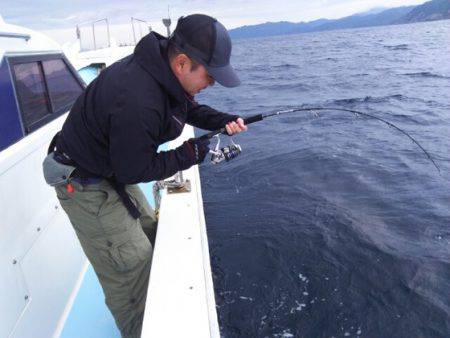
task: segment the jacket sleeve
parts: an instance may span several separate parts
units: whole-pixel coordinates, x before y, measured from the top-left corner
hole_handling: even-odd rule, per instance
[[[195,155],[187,142],[173,150],[161,152],[157,152],[159,136],[162,125],[161,113],[156,109],[140,107],[139,111],[125,111],[117,112],[111,115],[110,124],[110,154],[111,164],[117,181],[126,184],[133,184],[141,182],[146,182],[163,179],[174,175],[177,171],[186,169],[195,164]]]
[[[194,101],[190,101],[188,104],[188,108],[187,123],[196,127],[207,130],[214,130],[219,129],[225,126],[229,122],[234,121],[240,116],[236,115],[233,115],[220,112],[206,105],[200,105]]]

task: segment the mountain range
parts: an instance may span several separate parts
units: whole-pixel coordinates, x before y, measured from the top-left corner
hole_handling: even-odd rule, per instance
[[[260,37],[303,33],[321,31],[350,28],[378,26],[409,23],[427,21],[450,19],[450,0],[432,0],[421,5],[413,6],[406,6],[388,9],[377,8],[363,13],[356,14],[342,18],[333,20],[325,19],[320,19],[309,22],[302,22],[296,23],[284,21],[278,22],[269,22],[261,24],[244,26],[233,29],[229,31],[231,38],[241,38]]]

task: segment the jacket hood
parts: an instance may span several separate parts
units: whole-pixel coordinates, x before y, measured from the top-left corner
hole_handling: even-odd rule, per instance
[[[168,93],[178,101],[182,103],[186,101],[185,91],[173,73],[169,65],[166,53],[168,39],[155,32],[151,32],[140,40],[134,51],[134,55],[138,64],[142,67],[159,83],[166,89]]]

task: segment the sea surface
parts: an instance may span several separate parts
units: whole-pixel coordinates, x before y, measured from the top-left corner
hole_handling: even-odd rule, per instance
[[[341,112],[301,113],[272,118],[249,126],[249,130],[233,139],[243,147],[243,154],[229,163],[216,165],[205,162],[201,167],[202,186],[220,328],[223,337],[450,337],[450,20],[437,22],[336,31],[233,41],[233,63],[242,80],[241,87],[231,89],[215,86],[199,96],[198,100],[220,110],[245,116],[302,106],[336,107],[360,110],[385,119],[407,132],[425,148],[440,168],[440,174],[418,146],[397,130],[376,120]],[[221,143],[230,142],[224,136]]]

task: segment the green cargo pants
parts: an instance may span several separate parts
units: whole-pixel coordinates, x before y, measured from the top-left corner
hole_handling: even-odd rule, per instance
[[[57,196],[63,208],[67,214],[74,228],[83,249],[94,269],[105,294],[105,301],[112,314],[121,333],[122,337],[140,337],[144,312],[153,249],[149,240],[150,236],[155,234],[157,222],[153,211],[139,187],[135,185],[130,185],[126,187],[127,192],[140,211],[142,216],[137,220],[131,217],[121,201],[119,196],[105,179],[99,183],[86,185],[73,182],[74,192],[68,192],[65,186],[56,187]]]

